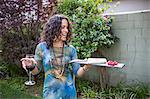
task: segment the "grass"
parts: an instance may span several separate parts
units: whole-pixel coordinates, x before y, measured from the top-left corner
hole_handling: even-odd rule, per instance
[[[1,79],[0,86],[0,99],[43,99],[40,97],[35,97],[32,93],[31,91],[30,93],[28,87],[24,85],[23,81],[25,81],[25,79],[19,78],[10,78],[8,79]]]
[[[16,89],[14,89],[8,86],[9,85],[5,83],[1,83],[1,91],[0,89],[1,93],[0,92],[1,96],[1,99],[30,99],[28,98],[32,99],[36,99],[37,98],[26,93],[20,91]]]

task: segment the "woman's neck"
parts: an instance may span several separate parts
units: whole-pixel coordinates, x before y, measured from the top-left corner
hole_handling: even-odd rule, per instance
[[[64,42],[58,41],[60,42],[55,42],[53,43],[53,47],[63,47],[64,46]]]

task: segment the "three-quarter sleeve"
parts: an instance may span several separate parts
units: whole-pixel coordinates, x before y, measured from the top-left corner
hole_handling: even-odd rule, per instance
[[[76,63],[72,63],[72,66],[73,72],[76,76],[79,68],[80,68],[80,64]],[[76,49],[72,46],[71,55],[71,60],[77,59],[77,53]]]
[[[43,56],[42,47],[41,48],[42,44],[40,43],[36,46],[34,59],[36,60],[38,69],[38,74],[42,69],[42,61],[43,57],[42,59]]]

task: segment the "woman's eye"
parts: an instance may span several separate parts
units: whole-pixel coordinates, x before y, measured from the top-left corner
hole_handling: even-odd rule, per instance
[[[66,28],[64,27],[66,26],[62,26],[62,29]]]
[[[64,29],[65,28],[69,28],[67,26],[63,26],[60,28]]]

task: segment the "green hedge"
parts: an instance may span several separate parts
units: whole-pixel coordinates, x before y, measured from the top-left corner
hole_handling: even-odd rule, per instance
[[[91,57],[91,55],[101,47],[111,47],[115,42],[116,36],[114,36],[111,32],[111,24],[113,19],[114,18],[110,17],[106,20],[104,18],[102,15],[102,14],[105,10],[109,8],[110,7],[106,4],[112,0],[104,0],[106,1],[100,0],[63,0],[63,2],[58,4],[58,12],[67,15],[70,19],[72,23],[73,27],[73,35],[72,44],[77,48],[78,54],[78,55],[80,58],[84,58]],[[103,6],[101,9],[100,6]]]

